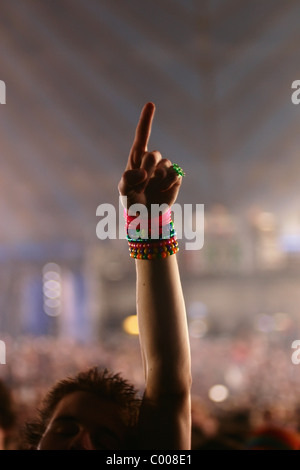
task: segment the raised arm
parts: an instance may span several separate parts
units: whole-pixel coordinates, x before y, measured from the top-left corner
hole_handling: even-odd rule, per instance
[[[159,254],[151,259],[135,259],[137,278],[137,309],[142,357],[145,373],[145,389],[140,416],[138,434],[140,442],[139,447],[143,449],[188,450],[191,444],[191,424],[190,401],[191,375],[189,341],[184,300],[176,256],[175,253],[162,258]],[[143,204],[150,212],[152,204],[167,204],[170,208],[176,199],[183,178],[174,170],[171,161],[163,159],[159,151],[148,152],[147,147],[155,108],[152,103],[147,103],[142,111],[125,171],[119,183],[119,193],[127,198],[127,209],[135,203]]]

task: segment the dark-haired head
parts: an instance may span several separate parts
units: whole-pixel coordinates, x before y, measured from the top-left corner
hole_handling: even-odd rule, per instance
[[[118,374],[113,374],[106,369],[100,370],[95,366],[84,372],[80,372],[74,377],[59,381],[46,395],[39,410],[36,419],[26,424],[24,432],[25,440],[25,447],[31,449],[67,450],[80,449],[86,450],[101,449],[114,450],[130,448],[138,416],[140,404],[140,399],[135,388]]]

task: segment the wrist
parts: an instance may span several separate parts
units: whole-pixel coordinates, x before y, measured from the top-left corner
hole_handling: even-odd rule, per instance
[[[129,247],[130,257],[138,259],[150,260],[155,259],[163,259],[178,252],[179,248],[176,236],[176,233],[173,222],[171,218],[171,209],[169,206],[166,211],[154,217],[142,217],[129,215],[126,210],[124,210],[127,238]]]

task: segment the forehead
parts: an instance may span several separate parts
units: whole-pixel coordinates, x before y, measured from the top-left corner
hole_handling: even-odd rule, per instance
[[[72,417],[84,425],[95,426],[104,425],[108,425],[113,428],[120,429],[124,420],[122,411],[120,406],[112,401],[95,395],[93,393],[81,391],[76,391],[65,396],[58,404],[52,417],[51,421],[59,417],[64,416]]]

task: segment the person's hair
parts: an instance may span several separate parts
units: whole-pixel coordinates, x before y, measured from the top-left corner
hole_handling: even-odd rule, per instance
[[[80,372],[73,377],[68,377],[56,383],[48,392],[44,398],[41,405],[37,410],[37,417],[25,424],[23,432],[24,448],[36,449],[45,431],[58,404],[65,396],[74,392],[81,391],[92,393],[100,398],[107,399],[120,406],[120,420],[128,429],[128,434],[131,435],[130,431],[132,431],[137,422],[138,415],[141,401],[134,386],[126,380],[122,378],[120,374],[115,374],[105,369],[98,369],[98,367],[92,367],[86,371]]]

